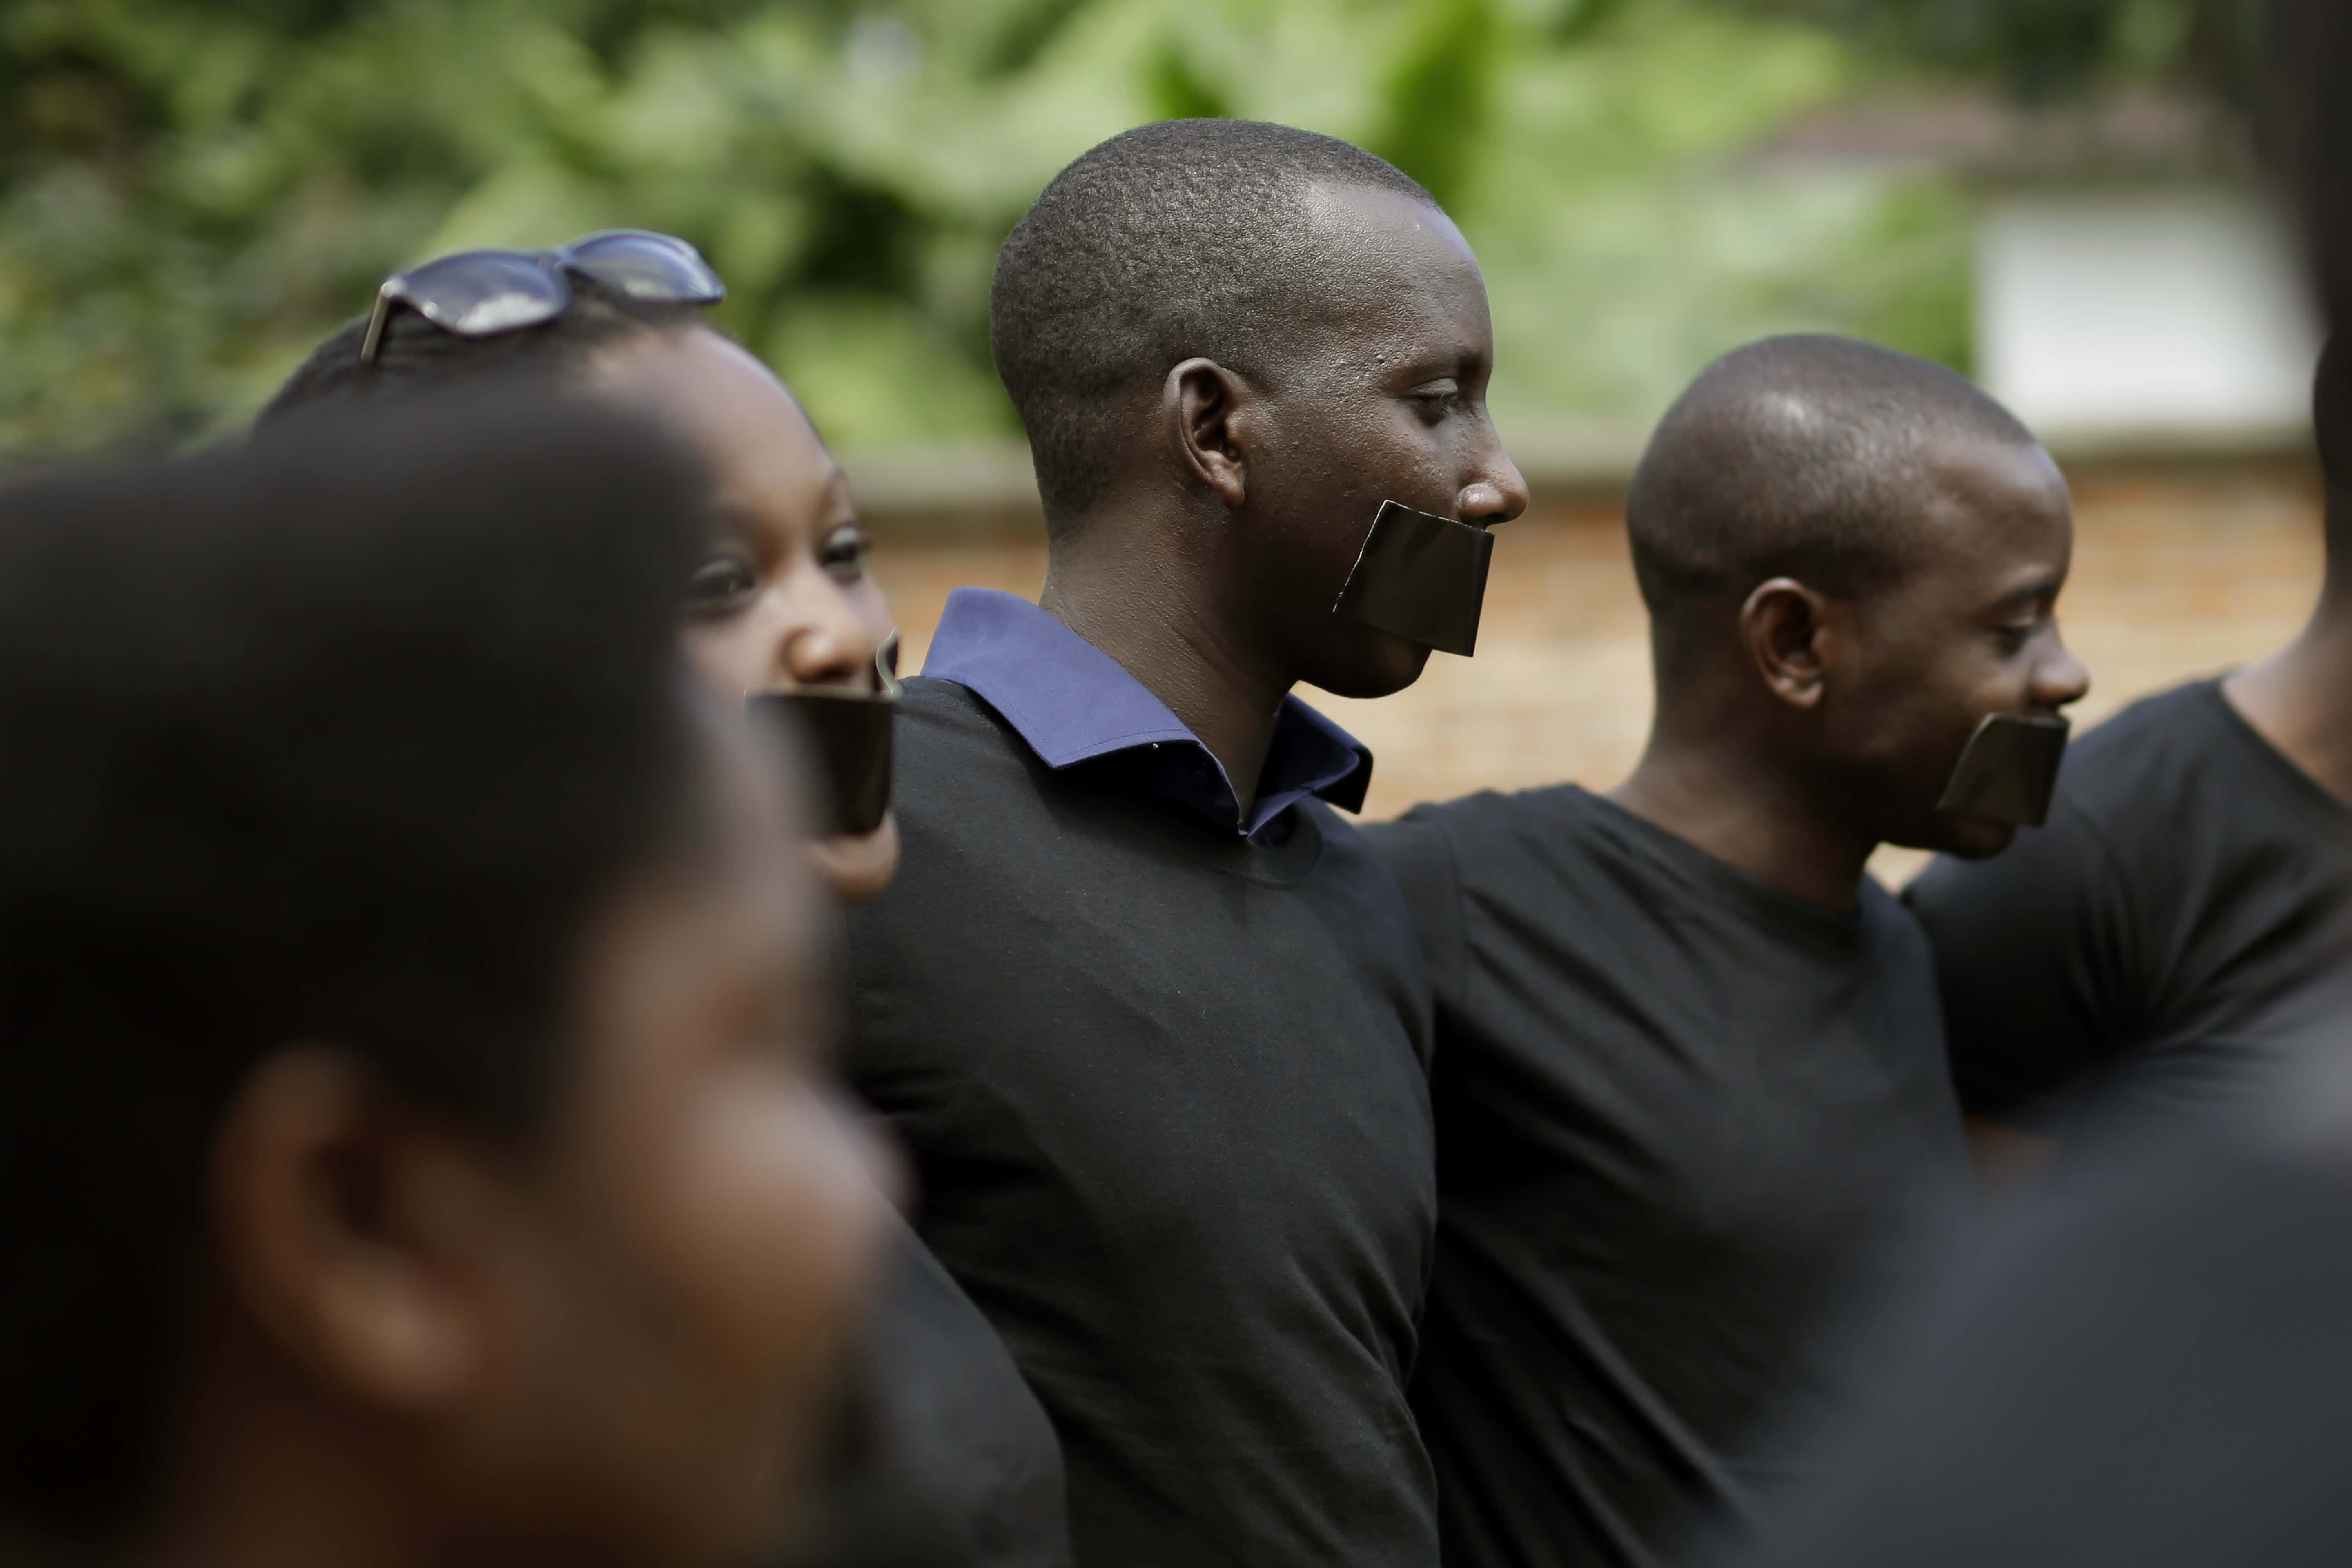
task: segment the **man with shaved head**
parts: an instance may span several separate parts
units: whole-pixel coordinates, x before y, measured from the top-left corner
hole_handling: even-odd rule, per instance
[[[1969,1188],[1960,1120],[1947,1077],[1932,961],[1920,930],[1864,868],[1885,841],[1990,856],[2031,819],[2063,734],[2054,716],[2087,687],[2052,616],[2072,553],[2072,507],[2056,467],[2020,424],[1958,374],[1913,357],[1834,337],[1789,337],[1753,344],[1711,365],[1664,416],[1633,479],[1627,512],[1635,571],[1651,618],[1656,705],[1650,744],[1632,776],[1604,795],[1570,784],[1422,808],[1370,835],[1403,886],[1435,975],[1441,1231],[1414,1399],[1440,1476],[1444,1556],[1456,1568],[1667,1563],[1691,1531],[1747,1517],[1772,1467],[1756,1447],[1767,1424],[1836,1392],[1821,1331],[1886,1276],[1895,1232],[1961,1204]]]
[[[2352,339],[2331,342],[2315,377],[2313,416],[2324,484],[2326,568],[2315,612],[2294,643],[2250,667],[2141,700],[2101,724],[2071,758],[2047,833],[1992,864],[1939,861],[1906,891],[1937,952],[1956,1081],[1992,1176],[2013,1179],[2048,1162],[2063,1141],[2096,1119],[2145,1113],[2202,1112],[2260,1092],[2319,1024],[2342,1016],[2352,943]]]
[[[1483,404],[1493,347],[1482,279],[1461,234],[1418,184],[1360,148],[1279,125],[1191,120],[1140,128],[1097,147],[1059,175],[1005,243],[994,279],[991,331],[998,366],[1030,435],[1049,538],[1043,601],[960,588],[903,702],[897,812],[907,846],[899,880],[851,919],[858,1015],[851,1077],[903,1133],[922,1178],[921,1235],[1002,1332],[1064,1442],[1075,1555],[1082,1568],[1288,1564],[1433,1568],[1435,1488],[1405,1396],[1435,1224],[1427,982],[1408,914],[1383,868],[1331,807],[1360,806],[1371,763],[1363,747],[1289,694],[1299,680],[1350,696],[1382,696],[1413,681],[1433,646],[1475,621],[1488,525],[1515,517],[1527,499]],[[1452,576],[1376,571],[1397,528],[1466,567]]]

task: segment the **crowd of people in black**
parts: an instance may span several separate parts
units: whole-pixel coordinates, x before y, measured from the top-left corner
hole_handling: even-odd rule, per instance
[[[1257,121],[1170,121],[1113,137],[1061,173],[1003,247],[991,343],[1031,442],[1050,547],[1041,599],[961,588],[908,677],[843,474],[786,386],[706,316],[725,284],[684,241],[626,230],[542,253],[466,252],[404,271],[308,359],[241,439],[184,459],[19,479],[0,496],[0,1560],[185,1567],[512,1563],[976,1568],[1477,1568],[2339,1563],[2352,1536],[2332,1485],[2352,1377],[2352,1096],[2336,1047],[2352,910],[2352,348],[2325,357],[2315,395],[2331,563],[2308,628],[2269,659],[2133,704],[2068,749],[2066,711],[2091,680],[2057,630],[2074,532],[2066,482],[2031,432],[1959,374],[1861,341],[1778,337],[1707,366],[1656,427],[1625,509],[1656,680],[1649,747],[1617,786],[1480,794],[1357,826],[1374,759],[1293,688],[1378,698],[1411,685],[1433,649],[1472,653],[1487,570],[1528,498],[1486,412],[1495,342],[1472,249],[1411,178],[1348,142]],[[2288,79],[2352,64],[2320,5],[2282,17]],[[2305,159],[2324,274],[2347,264],[2320,155]],[[1899,900],[1865,869],[1885,843],[1941,852]],[[2346,127],[2314,111],[2292,133],[2323,153]]]

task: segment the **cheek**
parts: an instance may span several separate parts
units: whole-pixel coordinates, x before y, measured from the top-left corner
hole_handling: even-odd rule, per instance
[[[896,628],[887,598],[869,564],[866,574],[845,590],[845,594],[863,628],[876,647],[879,648]]]
[[[689,665],[705,686],[721,697],[732,700],[745,700],[768,685],[776,658],[775,639],[758,613],[748,611],[722,622],[688,625],[681,633],[681,647]]]
[[[1255,489],[1302,510],[1333,510],[1368,524],[1380,501],[1391,500],[1444,515],[1451,512],[1454,489],[1442,436],[1401,402],[1384,395],[1300,402],[1280,410],[1253,478]]]
[[[1923,616],[1899,631],[1867,639],[1850,701],[1843,703],[1842,750],[1921,786],[1948,768],[1990,705],[1996,705],[2001,668],[1998,658],[1958,635],[1926,632]]]
[[[873,1291],[887,1206],[876,1175],[880,1156],[804,1082],[775,1063],[747,1062],[677,1093],[648,1085],[611,1167],[627,1176],[604,1184],[619,1207],[618,1269],[572,1277],[579,1303],[552,1309],[554,1321],[592,1323],[556,1361],[571,1389],[549,1402],[600,1449],[595,1469],[614,1510],[649,1539],[667,1539],[673,1561],[727,1555],[751,1542],[771,1541],[804,1511],[839,1397],[851,1343]]]
[[[712,1084],[682,1118],[661,1179],[647,1194],[663,1198],[656,1210],[645,1214],[659,1271],[673,1282],[720,1380],[766,1385],[790,1400],[822,1387],[822,1371],[857,1313],[883,1213],[878,1152],[804,1083],[767,1064],[748,1064]]]

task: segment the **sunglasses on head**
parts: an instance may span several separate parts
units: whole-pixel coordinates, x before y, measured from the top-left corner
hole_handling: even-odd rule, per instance
[[[359,354],[363,363],[377,358],[393,309],[405,305],[445,331],[471,340],[541,325],[562,315],[574,300],[569,277],[575,274],[632,299],[654,302],[709,305],[725,298],[725,286],[693,245],[673,237],[640,230],[611,230],[591,234],[561,247],[541,252],[488,249],[453,253],[389,277],[380,287]]]

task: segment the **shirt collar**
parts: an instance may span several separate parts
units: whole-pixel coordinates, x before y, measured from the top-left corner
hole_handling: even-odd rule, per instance
[[[1294,697],[1285,696],[1249,819],[1239,823],[1236,795],[1221,764],[1166,705],[1117,661],[1034,604],[1008,593],[966,587],[952,590],[929,647],[922,675],[962,685],[992,707],[1048,767],[1058,770],[1095,759],[1139,752],[1137,775],[1149,788],[1225,827],[1256,838],[1300,799],[1312,795],[1350,812],[1360,809],[1370,777],[1372,755],[1359,741]]]

